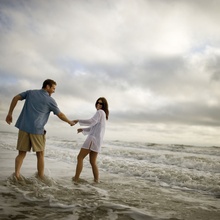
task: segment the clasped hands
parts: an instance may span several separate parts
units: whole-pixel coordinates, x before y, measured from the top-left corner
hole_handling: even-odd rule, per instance
[[[78,123],[78,120],[74,120],[70,122],[70,125],[73,126]],[[79,133],[83,131],[83,129],[79,128],[77,129],[77,133]]]

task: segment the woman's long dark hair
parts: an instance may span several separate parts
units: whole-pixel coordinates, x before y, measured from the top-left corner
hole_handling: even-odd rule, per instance
[[[95,104],[95,108],[96,107],[99,100],[101,100],[103,104],[102,105],[102,109],[106,114],[106,119],[108,120],[109,113],[108,104],[107,100],[103,97],[99,97],[101,98],[98,98]]]

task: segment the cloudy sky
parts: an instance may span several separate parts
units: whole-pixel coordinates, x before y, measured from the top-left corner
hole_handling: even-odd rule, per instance
[[[220,145],[220,21],[220,1],[214,0],[107,0],[0,0],[0,115],[1,131],[17,131],[14,125],[24,102],[19,102],[14,112],[14,120],[12,125],[7,125],[5,119],[11,100],[16,94],[31,89],[40,89],[45,78],[53,78],[57,83],[56,92],[53,96],[62,112],[72,119],[92,117],[95,112],[94,103],[98,97],[105,96],[109,103],[110,116],[107,125],[105,139],[110,140],[138,141],[162,143],[170,143],[204,145]],[[75,138],[76,127],[70,127],[52,114],[46,127],[49,135],[69,136]]]

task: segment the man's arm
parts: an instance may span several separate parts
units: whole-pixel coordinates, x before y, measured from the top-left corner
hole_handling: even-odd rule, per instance
[[[62,120],[66,122],[72,126],[75,125],[74,121],[70,121],[65,115],[64,113],[60,112],[57,116]]]
[[[6,117],[6,122],[9,124],[13,123],[12,122],[12,117],[13,111],[15,107],[16,106],[18,101],[23,99],[22,98],[20,95],[17,95],[12,99],[8,113],[8,115]]]

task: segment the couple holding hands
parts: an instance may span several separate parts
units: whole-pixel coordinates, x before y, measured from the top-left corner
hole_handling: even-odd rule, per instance
[[[105,123],[109,115],[108,104],[107,100],[103,97],[98,98],[95,104],[97,110],[93,117],[89,119],[70,120],[60,111],[56,102],[51,96],[55,91],[57,85],[55,81],[50,79],[48,79],[43,82],[42,89],[36,90],[28,90],[17,95],[12,99],[6,119],[7,124],[11,124],[13,111],[19,100],[25,100],[23,108],[15,125],[19,130],[17,144],[18,155],[15,159],[15,177],[18,181],[22,179],[20,172],[22,164],[27,152],[31,150],[36,152],[37,162],[38,178],[44,180],[44,153],[46,140],[44,127],[48,120],[51,111],[62,120],[68,123],[72,126],[78,123],[82,126],[88,126],[84,128],[78,128],[77,132],[88,136],[83,144],[77,157],[77,163],[75,175],[72,179],[74,182],[78,182],[83,166],[83,159],[89,154],[91,165],[95,182],[99,182],[99,170],[96,162],[98,154],[101,150],[101,147],[105,131]]]

